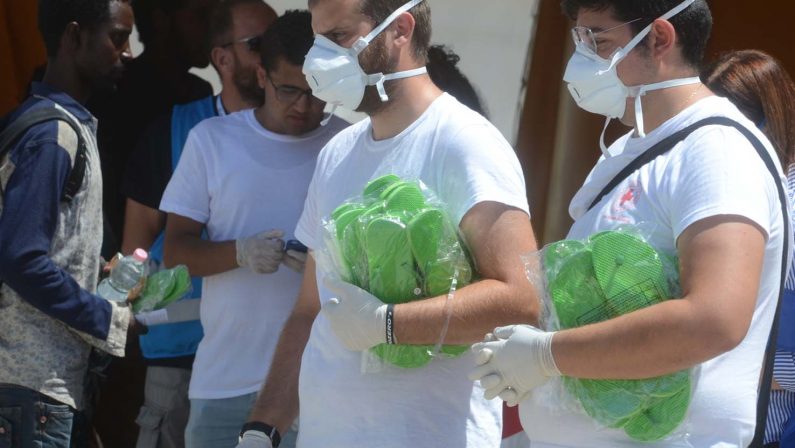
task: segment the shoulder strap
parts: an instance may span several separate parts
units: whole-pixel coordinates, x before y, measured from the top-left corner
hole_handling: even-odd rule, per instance
[[[57,120],[67,123],[77,135],[78,143],[75,159],[62,196],[62,201],[70,202],[77,193],[82,185],[87,163],[87,153],[86,144],[79,126],[68,114],[55,107],[45,107],[36,109],[24,113],[10,124],[0,135],[0,159],[11,149],[13,144],[32,127],[41,123]]]
[[[762,448],[767,420],[769,399],[772,380],[781,304],[788,268],[788,259],[791,231],[788,216],[789,204],[788,197],[780,180],[776,164],[762,142],[749,130],[738,122],[725,117],[710,117],[693,124],[673,134],[652,147],[630,163],[626,168],[613,178],[594,200],[590,206],[589,210],[596,206],[607,195],[634,172],[672,149],[696,130],[706,126],[715,125],[732,127],[738,130],[754,147],[772,176],[778,192],[784,228],[779,296],[777,302],[773,321],[765,352],[764,364],[757,405],[757,419],[754,439],[749,446],[753,448]]]

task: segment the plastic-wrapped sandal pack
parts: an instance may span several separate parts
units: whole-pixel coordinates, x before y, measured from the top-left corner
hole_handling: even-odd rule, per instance
[[[654,249],[641,234],[641,226],[597,233],[586,240],[565,240],[550,245],[538,252],[525,257],[526,272],[542,301],[542,327],[549,332],[579,327],[612,319],[650,306],[681,297],[677,259]],[[551,414],[564,410],[583,413],[590,417],[598,428],[610,431],[622,431],[629,441],[648,442],[686,439],[688,430],[687,418],[696,376],[691,369],[645,380],[592,380],[565,377],[547,384],[534,393],[536,401],[548,406]]]
[[[415,180],[405,180],[393,175],[387,175],[369,182],[359,197],[352,198],[341,205],[324,221],[325,250],[320,254],[335,271],[328,273],[367,291],[387,304],[399,304],[427,298],[448,295],[448,312],[456,289],[469,284],[473,279],[474,271],[465,247],[444,206],[425,185]],[[363,372],[376,372],[392,367],[407,369],[423,367],[437,356],[458,356],[467,351],[468,347],[443,345],[448,322],[440,322],[442,330],[439,342],[436,346],[396,345],[380,345],[363,354]]]
[[[145,286],[140,296],[132,302],[132,308],[134,313],[146,312],[161,309],[182,298],[192,290],[191,278],[186,266],[180,265],[172,269],[161,270],[147,277]]]

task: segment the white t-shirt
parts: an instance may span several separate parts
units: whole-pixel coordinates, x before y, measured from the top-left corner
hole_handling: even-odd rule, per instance
[[[439,360],[419,369],[393,370],[376,374],[362,374],[360,370],[361,353],[349,351],[342,345],[321,313],[315,321],[302,360],[299,389],[301,430],[298,443],[300,447],[346,448],[355,446],[388,447],[498,447],[501,439],[501,402],[483,400],[483,390],[466,377],[474,362],[469,353],[456,359]],[[503,203],[529,213],[521,167],[511,147],[489,122],[445,93],[433,103],[423,115],[397,137],[375,142],[369,119],[352,126],[335,137],[321,153],[296,235],[305,244],[315,250],[322,250],[321,221],[346,200],[359,196],[369,180],[392,173],[407,179],[420,179],[447,204],[451,215],[458,223],[475,204],[487,201]],[[321,303],[332,297],[322,286],[323,272],[329,269],[319,261],[317,276]]]
[[[285,230],[285,240],[290,239],[301,212],[319,151],[346,123],[336,119],[326,126],[299,137],[276,134],[266,130],[257,122],[252,109],[221,117],[211,118],[200,123],[190,132],[181,158],[161,201],[160,210],[180,215],[205,224],[210,241],[231,241],[273,229]],[[282,328],[294,305],[302,276],[282,265],[275,274],[260,275],[247,268],[240,268],[204,278],[200,315],[205,333],[195,357],[189,393],[190,398],[200,399],[230,398],[258,391],[267,374]]]
[[[641,139],[624,136],[609,148],[610,158],[601,158],[571,203],[570,212],[575,222],[567,238],[578,239],[625,224],[642,226],[645,232],[651,232],[650,244],[666,253],[675,254],[675,241],[692,224],[715,215],[739,215],[752,220],[766,232],[767,240],[758,299],[749,332],[741,344],[733,350],[702,364],[689,413],[689,445],[681,439],[657,444],[633,443],[622,430],[599,429],[589,418],[564,411],[563,415],[553,415],[533,398],[520,406],[521,421],[535,448],[552,447],[682,446],[705,447],[746,447],[753,436],[756,418],[757,391],[764,353],[779,293],[784,230],[778,193],[773,178],[751,143],[734,128],[711,126],[696,131],[685,141],[631,175],[589,212],[587,208],[606,184],[636,157],[669,135],[699,120],[713,116],[726,116],[746,126],[765,144],[771,157],[778,165],[778,159],[767,138],[726,99],[711,97],[698,102]],[[786,180],[779,166],[780,181],[786,186]]]

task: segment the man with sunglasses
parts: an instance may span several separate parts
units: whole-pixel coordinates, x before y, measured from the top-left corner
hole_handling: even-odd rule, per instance
[[[190,131],[183,154],[163,196],[160,209],[168,214],[165,237],[165,265],[186,264],[193,274],[204,277],[200,313],[205,335],[197,350],[189,392],[191,410],[185,443],[192,448],[236,446],[240,427],[244,423],[268,370],[279,335],[297,297],[305,254],[291,249],[289,232],[296,227],[320,150],[346,123],[332,116],[327,126],[320,127],[325,103],[314,98],[301,71],[305,56],[313,42],[310,14],[305,11],[289,11],[271,25],[261,40],[261,64],[256,71],[258,85],[264,92],[265,103],[256,108],[205,120]],[[246,50],[246,35],[229,41],[239,50]],[[285,435],[286,447],[296,438],[294,432]]]
[[[259,64],[261,36],[278,16],[274,10],[260,0],[227,0],[216,5],[210,18],[210,59],[222,82],[222,92],[217,96],[209,96],[191,103],[175,106],[170,112],[155,121],[140,140],[128,166],[121,190],[127,199],[122,252],[131,254],[137,247],[148,248],[153,271],[162,263],[163,232],[165,228],[166,214],[158,210],[163,193],[179,160],[189,131],[202,120],[260,106],[263,101],[263,90],[257,85],[256,70]],[[137,444],[139,448],[182,447],[190,408],[188,389],[195,353],[203,334],[199,316],[199,299],[201,295],[201,278],[195,277],[193,291],[187,297],[164,310],[138,316],[149,325],[148,333],[140,337],[141,352],[147,366],[143,405],[136,420],[140,428]]]
[[[650,244],[661,253],[678,257],[680,296],[612,319],[557,332],[546,332],[530,326],[500,327],[474,348],[479,365],[470,375],[487,388],[486,397],[500,397],[512,405],[520,404],[520,418],[535,448],[647,446],[644,441],[667,447],[746,447],[753,443],[760,376],[782,282],[789,262],[789,216],[784,177],[774,149],[761,131],[728,100],[716,96],[697,78],[713,19],[706,0],[562,0],[563,9],[577,23],[573,33],[576,47],[564,77],[575,100],[586,111],[617,119],[634,129],[607,148],[568,208],[575,222],[567,238],[577,240],[628,225],[641,228]],[[588,384],[596,406],[588,406],[588,395],[576,394],[588,408],[587,414],[575,401],[568,407],[540,387],[553,377],[605,380],[646,380],[683,371],[692,374],[692,380],[672,394],[655,389],[655,396],[639,406],[627,389],[612,388],[614,401]],[[622,303],[644,297],[629,287],[621,296]],[[593,293],[583,286],[574,298],[585,302]],[[609,427],[596,422],[617,417]],[[630,258],[616,257],[617,266]]]

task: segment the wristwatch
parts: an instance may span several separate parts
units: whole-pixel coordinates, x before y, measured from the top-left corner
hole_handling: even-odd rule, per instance
[[[247,431],[259,431],[263,433],[268,436],[271,441],[273,448],[277,448],[281,441],[281,437],[277,429],[274,427],[265,423],[256,421],[251,421],[244,424],[242,428],[240,434],[241,439]]]

